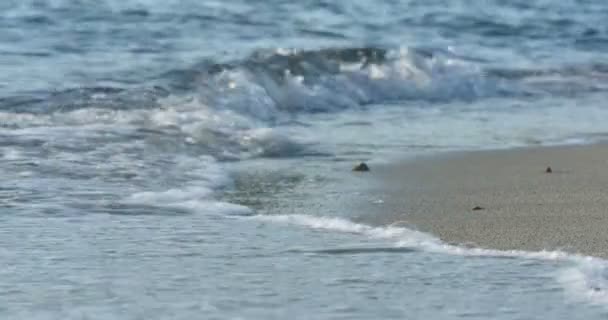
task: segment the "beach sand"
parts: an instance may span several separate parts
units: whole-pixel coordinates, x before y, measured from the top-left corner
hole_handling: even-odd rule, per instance
[[[545,147],[498,151],[485,151],[449,154],[441,156],[419,158],[396,165],[379,166],[371,169],[370,178],[379,178],[381,187],[370,192],[370,197],[381,200],[370,206],[371,214],[361,217],[364,222],[379,225],[401,223],[438,236],[447,242],[486,248],[532,250],[558,250],[608,258],[608,145],[587,146]],[[545,172],[549,165],[553,173]],[[482,210],[472,210],[480,206]]]

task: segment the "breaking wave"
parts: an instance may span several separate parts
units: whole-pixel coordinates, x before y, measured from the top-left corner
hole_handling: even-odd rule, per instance
[[[0,129],[19,129],[41,127],[90,129],[117,126],[132,133],[136,137],[162,134],[199,149],[209,156],[231,160],[255,157],[279,157],[318,154],[311,146],[318,142],[292,138],[298,115],[356,110],[399,101],[402,108],[433,102],[466,101],[499,96],[523,96],[580,92],[608,89],[608,68],[600,64],[576,67],[570,66],[560,70],[487,69],[480,59],[466,57],[451,50],[414,48],[389,49],[377,48],[346,48],[314,50],[260,50],[243,60],[230,62],[204,61],[186,70],[175,70],[161,75],[146,85],[121,88],[109,87],[80,88],[58,92],[27,93],[0,99]]]
[[[161,134],[219,159],[234,160],[255,157],[278,157],[317,154],[310,146],[316,142],[293,138],[294,117],[300,114],[329,113],[349,109],[360,109],[370,104],[412,99],[416,100],[443,101],[454,99],[468,100],[500,94],[506,92],[500,82],[487,77],[474,62],[446,51],[417,50],[413,49],[388,50],[376,48],[354,48],[310,51],[286,50],[259,51],[242,61],[226,63],[204,62],[187,70],[177,70],[160,76],[154,85],[128,88],[98,87],[7,97],[0,100],[0,128],[10,129],[12,135],[20,129],[49,128],[55,131],[120,129],[138,138]]]

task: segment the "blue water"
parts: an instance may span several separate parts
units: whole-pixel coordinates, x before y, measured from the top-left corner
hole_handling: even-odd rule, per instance
[[[603,1],[364,1],[291,1],[28,0],[0,2],[0,222],[0,318],[9,319],[353,319],[605,319],[608,315],[608,261],[556,252],[506,252],[459,247],[399,226],[373,227],[354,222],[363,214],[355,198],[361,200],[369,182],[349,173],[354,162],[387,163],[418,154],[538,145],[585,143],[606,139],[608,89],[608,4]]]

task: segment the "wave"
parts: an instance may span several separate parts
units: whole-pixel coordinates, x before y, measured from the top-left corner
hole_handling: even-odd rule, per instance
[[[0,110],[18,113],[41,114],[48,114],[66,112],[82,109],[91,108],[97,108],[113,110],[152,108],[159,107],[159,100],[170,95],[169,91],[163,87],[157,86],[133,88],[122,88],[106,86],[99,86],[97,87],[87,87],[70,89],[61,91],[41,92],[27,92],[20,95],[0,98]]]
[[[398,253],[421,251],[433,253],[475,257],[526,259],[542,261],[554,261],[564,263],[564,267],[557,275],[557,279],[575,299],[582,299],[593,304],[608,306],[608,261],[598,258],[572,254],[560,251],[540,251],[536,252],[516,250],[495,250],[460,246],[446,243],[431,235],[403,227],[396,224],[380,227],[376,227],[358,223],[342,218],[294,214],[290,215],[257,215],[247,218],[259,221],[292,225],[332,232],[352,233],[375,239],[380,239],[392,241],[396,249],[380,248],[346,248],[318,250],[312,252],[330,254]]]
[[[486,77],[476,64],[446,51],[410,49],[388,50],[376,48],[352,48],[309,51],[287,50],[259,51],[244,61],[236,63],[207,65],[203,74],[194,83],[191,76],[186,78],[206,104],[239,112],[264,121],[275,121],[282,116],[303,113],[335,112],[347,109],[357,109],[370,104],[407,100],[440,101],[469,100],[503,94],[506,90],[500,82]]]
[[[23,130],[30,133],[42,130],[68,135],[75,130],[90,132],[120,131],[127,139],[155,141],[161,136],[183,149],[215,157],[220,160],[238,160],[260,157],[286,157],[327,154],[318,150],[318,137],[308,138],[297,125],[298,117],[313,114],[377,108],[400,101],[399,108],[420,108],[436,102],[467,101],[495,97],[528,97],[532,95],[559,95],[608,89],[608,68],[601,64],[541,71],[510,69],[493,69],[486,66],[491,62],[458,54],[451,50],[435,48],[409,48],[391,49],[365,47],[310,50],[260,50],[242,60],[222,62],[206,60],[187,69],[165,73],[145,85],[121,88],[103,86],[44,93],[39,92],[0,98],[0,129],[8,129],[11,136]]]
[[[481,98],[504,96],[526,96],[544,94],[560,95],[602,90],[608,90],[608,65],[592,62],[582,65],[567,65],[557,68],[541,68],[495,67],[491,61],[459,54],[451,49],[433,48],[409,48],[389,49],[373,47],[335,48],[313,50],[281,49],[257,51],[242,60],[222,62],[211,60],[204,60],[186,69],[173,70],[162,74],[144,84],[127,87],[86,87],[54,92],[25,92],[19,95],[0,98],[0,109],[7,111],[43,114],[71,111],[86,108],[122,109],[163,108],[163,99],[172,96],[188,97],[217,110],[227,110],[267,122],[274,122],[299,113],[334,112],[373,104],[409,100],[437,102],[458,100],[469,101]]]
[[[488,68],[484,71],[490,76],[518,82],[522,88],[526,88],[526,92],[530,95],[539,96],[569,96],[584,95],[596,92],[604,92],[608,91],[608,65],[603,63],[593,63],[576,65],[566,65],[559,68],[532,69],[518,68]]]
[[[37,92],[0,99],[2,109],[23,112],[50,113],[61,112],[90,107],[100,107],[114,109],[156,107],[155,102],[170,95],[195,95],[201,102],[218,109],[227,109],[263,119],[268,119],[276,116],[277,111],[289,113],[306,112],[329,112],[371,103],[408,99],[434,100],[467,99],[493,95],[499,90],[498,85],[484,75],[473,59],[469,59],[446,50],[405,48],[392,50],[380,48],[358,48],[307,50],[260,50],[243,60],[222,63],[214,61],[205,60],[184,70],[175,70],[158,76],[152,84],[134,88],[96,87],[71,89],[59,92]]]
[[[336,112],[347,109],[359,109],[369,104],[406,99],[438,100],[453,99],[470,99],[491,94],[496,87],[479,72],[474,63],[442,51],[405,49],[391,50],[376,48],[349,48],[309,51],[287,50],[258,51],[244,60],[227,63],[204,62],[185,71],[177,71],[163,75],[152,85],[132,88],[94,87],[46,93],[33,93],[0,99],[1,128],[26,130],[30,133],[39,129],[68,133],[76,128],[87,131],[119,129],[135,139],[144,139],[161,134],[189,147],[222,160],[237,160],[254,157],[288,157],[320,153],[311,147],[316,142],[294,137],[293,126],[284,126],[300,114]]]

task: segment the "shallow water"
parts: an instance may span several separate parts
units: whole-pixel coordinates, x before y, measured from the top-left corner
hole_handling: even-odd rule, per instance
[[[451,319],[604,319],[608,313],[606,261],[557,253],[500,252],[457,247],[401,227],[373,227],[355,223],[362,213],[357,201],[378,201],[364,195],[369,182],[349,172],[355,162],[383,163],[422,153],[592,142],[606,137],[608,66],[604,54],[608,44],[607,5],[600,1],[531,1],[472,3],[468,1],[407,1],[291,2],[108,0],[87,3],[64,0],[14,1],[0,3],[0,180],[0,260],[0,316],[9,319],[266,319],[290,317],[301,319],[391,319],[416,318]]]

